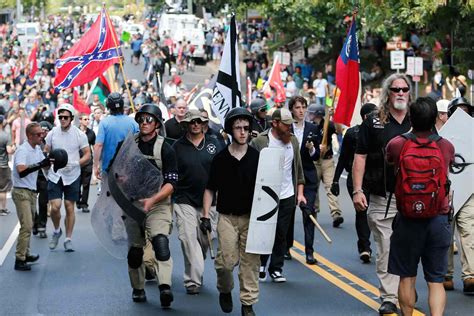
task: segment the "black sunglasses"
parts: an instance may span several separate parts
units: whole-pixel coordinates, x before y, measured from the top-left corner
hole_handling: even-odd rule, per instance
[[[190,125],[199,124],[199,125],[203,123],[203,121],[199,119],[194,119],[189,122]]]
[[[60,115],[59,117],[58,115],[59,120],[67,120],[71,118],[71,116],[64,116]]]
[[[137,118],[137,122],[140,124],[141,124],[145,122],[148,124],[149,124],[155,121],[155,119],[153,117],[149,116],[141,116]]]
[[[410,90],[409,87],[402,87],[404,88],[398,87],[392,87],[388,88],[391,89],[389,90],[395,93],[400,93],[398,92],[403,91],[405,93],[409,91]]]

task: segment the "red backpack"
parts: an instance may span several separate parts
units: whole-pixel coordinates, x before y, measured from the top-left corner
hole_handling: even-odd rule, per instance
[[[447,187],[448,182],[446,164],[445,166],[443,155],[437,143],[442,138],[437,135],[432,135],[425,139],[416,137],[413,133],[406,133],[401,136],[407,139],[401,151],[399,161],[399,165],[396,176],[396,183],[395,192],[397,208],[400,213],[407,218],[418,219],[432,218],[440,214],[448,192]]]

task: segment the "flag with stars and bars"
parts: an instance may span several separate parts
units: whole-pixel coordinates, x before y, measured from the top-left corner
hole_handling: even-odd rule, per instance
[[[119,54],[121,55],[118,38],[111,22],[104,8],[103,8],[97,19],[88,31],[83,36],[79,41],[60,58],[56,61],[57,73],[54,82],[54,86],[57,92],[67,88],[71,88],[85,84],[95,79],[115,63],[119,61]]]

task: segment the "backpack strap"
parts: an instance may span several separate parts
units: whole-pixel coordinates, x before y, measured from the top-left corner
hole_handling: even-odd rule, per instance
[[[147,159],[153,159],[157,165],[157,166],[161,171],[162,169],[162,163],[161,152],[162,146],[164,142],[164,137],[157,135],[157,138],[154,145],[153,152],[153,156],[143,154],[143,156]],[[133,136],[135,136],[135,142],[137,142],[138,144],[139,138],[139,133],[137,133]]]

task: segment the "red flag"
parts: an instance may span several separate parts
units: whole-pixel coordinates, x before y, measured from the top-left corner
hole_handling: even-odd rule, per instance
[[[357,38],[355,16],[354,16],[346,39],[336,65],[336,84],[340,91],[340,94],[334,116],[334,122],[341,123],[349,127],[351,121],[358,96],[360,83],[359,60],[358,42]]]
[[[37,61],[37,43],[35,40],[35,43],[34,43],[30,54],[28,58],[29,68],[29,78],[32,79],[33,79],[36,74],[38,70]]]
[[[247,77],[247,104],[250,105],[252,96],[252,83],[249,77]]]
[[[274,99],[275,103],[281,103],[285,102],[286,98],[286,94],[285,89],[282,82],[281,75],[280,65],[279,61],[277,56],[277,58],[275,58],[273,66],[269,77],[267,81],[267,83],[263,89],[266,96],[271,94],[270,87],[274,88],[276,92]]]
[[[108,96],[112,90],[107,80],[104,76],[105,75],[101,74],[99,76],[99,80],[97,84],[97,85],[101,87],[101,88],[104,92],[104,95]]]
[[[57,72],[54,83],[56,91],[68,88],[79,86],[92,81],[119,60],[120,48],[117,46],[119,42],[116,33],[110,20],[104,8],[103,8],[97,19],[91,27],[75,45],[56,61]]]
[[[77,90],[75,89],[73,89],[73,105],[77,112],[78,111],[80,113],[91,114],[91,111],[89,107],[86,103],[80,96]]]

